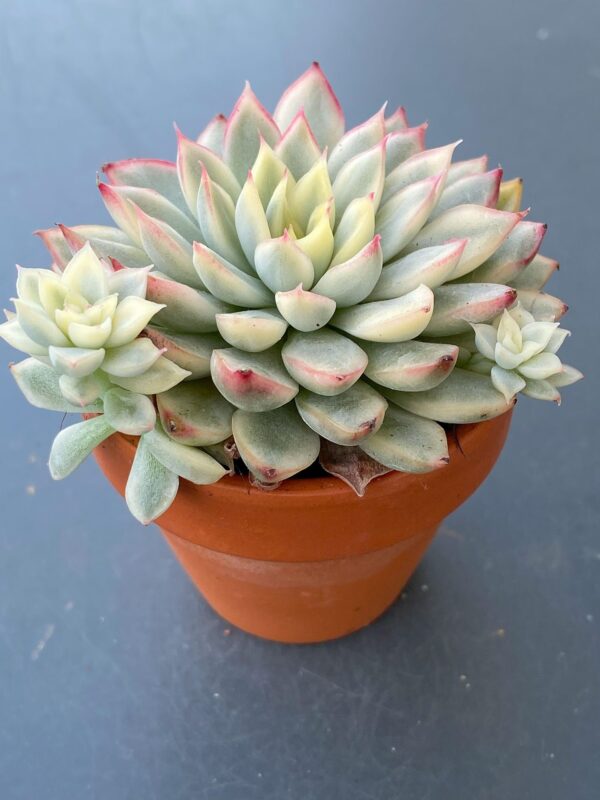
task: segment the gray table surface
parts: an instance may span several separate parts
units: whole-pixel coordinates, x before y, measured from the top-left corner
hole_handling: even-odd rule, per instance
[[[270,107],[282,88],[315,58],[321,59],[353,123],[373,113],[385,99],[406,104],[413,122],[430,119],[429,142],[436,145],[462,137],[464,157],[487,153],[511,175],[524,175],[533,217],[551,225],[543,250],[563,264],[550,289],[572,305],[565,357],[589,373],[586,381],[566,391],[563,408],[522,400],[505,453],[484,488],[448,520],[403,597],[378,623],[352,637],[324,646],[288,647],[255,640],[220,621],[187,582],[156,529],[138,526],[92,462],[64,483],[52,484],[45,467],[47,450],[61,419],[26,406],[5,369],[0,374],[1,507],[0,562],[0,796],[2,800],[143,799],[178,800],[527,800],[592,800],[600,796],[599,678],[600,564],[598,470],[598,427],[600,55],[600,7],[596,0],[504,2],[243,2],[4,0],[0,3],[0,172],[2,192],[0,296],[13,294],[14,264],[45,265],[45,252],[29,232],[61,220],[69,224],[107,219],[95,187],[95,171],[103,161],[137,155],[174,157],[173,119],[191,135],[215,112],[228,111],[247,77]]]

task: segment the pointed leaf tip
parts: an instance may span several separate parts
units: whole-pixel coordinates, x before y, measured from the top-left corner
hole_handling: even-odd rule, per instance
[[[278,102],[274,114],[275,120],[282,130],[287,128],[299,111],[303,108],[309,124],[321,148],[335,145],[344,132],[344,115],[340,104],[328,80],[317,62],[313,62],[309,69],[287,88]]]

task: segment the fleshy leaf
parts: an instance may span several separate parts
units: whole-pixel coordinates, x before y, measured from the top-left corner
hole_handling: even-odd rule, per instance
[[[364,122],[344,134],[333,149],[328,159],[328,167],[331,177],[335,178],[342,167],[357,155],[373,147],[384,139],[386,133],[385,128],[384,111],[385,105],[378,112]]]
[[[555,353],[547,352],[541,352],[524,362],[518,367],[518,371],[527,379],[541,380],[545,380],[549,378],[553,375],[561,372],[562,366],[559,358]]]
[[[54,262],[62,271],[73,255],[70,248],[64,237],[62,230],[58,226],[44,230],[37,230],[33,233],[40,238],[48,250]]]
[[[446,466],[449,460],[446,434],[442,426],[431,420],[425,419],[391,405],[386,412],[384,420],[379,430],[366,439],[360,446],[370,456],[389,468],[409,473],[423,473]]]
[[[103,164],[102,170],[106,176],[109,183],[113,185],[149,188],[158,192],[183,211],[188,212],[188,207],[182,193],[175,163],[157,159],[141,159],[137,158]],[[195,213],[195,206],[191,210]]]
[[[491,369],[490,377],[495,388],[504,395],[507,402],[511,401],[513,397],[525,387],[526,381],[517,373],[511,370],[506,370],[495,364]]]
[[[559,323],[535,321],[529,324],[525,324],[521,326],[521,331],[523,342],[534,342],[539,343],[546,351],[555,353],[560,348],[566,337],[570,335],[570,331],[563,329],[559,329]],[[500,325],[497,330],[500,332]]]
[[[102,372],[98,371],[93,374],[78,378],[63,374],[59,379],[59,387],[61,392],[68,402],[75,406],[79,406],[80,411],[91,405],[100,398],[107,389],[110,388],[110,382]]]
[[[540,291],[552,276],[558,269],[559,265],[557,261],[546,257],[538,253],[528,265],[510,282],[513,287],[519,290],[529,290]]]
[[[227,118],[222,114],[218,114],[212,118],[197,138],[197,143],[208,148],[219,155],[222,154],[224,135],[227,122]]]
[[[69,323],[67,315],[67,327],[69,338],[74,345],[81,348],[101,348],[106,344],[113,328],[113,321],[109,316],[100,323],[93,325],[71,321]],[[57,311],[56,316],[58,321],[62,312]]]
[[[211,375],[216,386],[224,397],[239,408],[248,411],[268,411],[284,405],[294,398],[298,391],[298,386],[284,368],[277,348],[259,353],[248,353],[234,348],[214,350],[211,360]]]
[[[259,414],[238,410],[234,413],[232,422],[234,438],[241,456],[251,473],[263,484],[271,484],[280,482],[310,466],[319,455],[319,438],[300,418],[292,403],[279,408]]]
[[[252,272],[240,245],[235,225],[235,206],[229,195],[217,184],[212,181],[206,169],[203,167],[199,190],[197,197],[197,211],[198,219],[206,244],[214,251],[246,272]]]
[[[388,405],[384,398],[374,389],[363,381],[359,381],[343,393],[335,396],[325,396],[302,389],[296,398],[296,405],[304,422],[316,432],[328,440],[341,445],[353,445],[357,444],[380,428]]]
[[[335,231],[333,258],[331,262],[332,267],[344,262],[356,255],[360,250],[372,240],[375,230],[375,213],[374,198],[369,196],[354,199],[347,207]]]
[[[263,282],[272,292],[289,291],[300,284],[306,290],[312,286],[314,279],[314,269],[310,259],[285,230],[281,237],[265,241],[256,248],[255,259],[256,271]]]
[[[133,516],[144,525],[148,524],[161,515],[171,506],[177,494],[179,485],[179,476],[164,466],[151,452],[145,437],[139,441],[133,463],[126,486],[125,497],[129,509]]]
[[[261,310],[249,310],[217,315],[216,319],[219,331],[224,339],[232,346],[248,352],[261,352],[270,348],[282,339],[288,326],[287,323],[275,309],[265,309]]]
[[[38,296],[36,303],[42,306],[50,318],[54,318],[56,311],[63,308],[69,294],[71,301],[75,296],[82,301],[82,307],[87,305],[87,300],[83,298],[75,293],[70,291],[59,275],[48,270],[39,270],[36,289]],[[19,282],[24,270],[20,270],[17,285],[17,290],[20,295]],[[100,303],[106,302],[106,298],[103,298]]]
[[[344,133],[344,116],[339,102],[318,63],[314,62],[309,69],[287,88],[278,103],[274,113],[274,118],[281,130],[286,129],[302,109],[321,150],[327,146],[331,150]]]
[[[138,436],[153,429],[156,422],[156,412],[152,401],[144,395],[129,392],[119,388],[112,388],[103,395],[104,411],[104,417],[111,427],[124,434]]]
[[[388,137],[386,148],[386,174],[389,174],[398,166],[409,158],[421,152],[425,149],[425,135],[428,125],[425,123],[419,126],[395,131]]]
[[[69,346],[69,341],[60,329],[47,315],[39,306],[18,299],[13,301],[17,314],[17,319],[20,327],[25,334],[39,346],[46,348],[52,345],[60,347]]]
[[[102,415],[75,424],[60,431],[53,442],[49,459],[49,470],[53,479],[60,480],[66,477],[74,471],[97,446],[115,432],[106,418]]]
[[[337,311],[330,324],[358,338],[376,342],[400,342],[416,338],[426,327],[433,313],[433,293],[428,287],[421,285],[410,293],[395,299],[365,303],[356,307]]]
[[[501,167],[487,172],[459,179],[443,190],[438,203],[430,216],[431,221],[450,208],[463,204],[475,204],[487,207],[496,208],[502,172]]]
[[[101,366],[104,360],[105,353],[104,349],[87,349],[71,347],[53,347],[51,346],[48,351],[51,364],[58,374],[65,374],[77,378],[88,376]]]
[[[292,217],[288,199],[293,180],[287,171],[275,189],[270,199],[265,212],[270,231],[272,237],[276,237],[281,236],[286,228],[292,224]]]
[[[344,392],[358,380],[367,366],[367,355],[355,342],[327,328],[326,329],[308,334],[300,333],[292,333],[288,338],[282,350],[282,359],[289,374],[303,387],[321,395],[333,396]]]
[[[371,242],[358,253],[345,262],[336,265],[329,268],[315,286],[313,291],[326,296],[334,300],[338,309],[358,304],[367,297],[376,285],[381,275],[383,260],[380,235],[376,235]]]
[[[491,372],[494,362],[487,359],[480,353],[475,353],[458,366],[464,367],[470,371],[476,372],[476,373],[487,376],[491,378]]]
[[[284,292],[280,291],[275,294],[275,300],[278,310],[289,324],[297,330],[305,332],[318,330],[328,323],[335,311],[336,305],[334,301],[322,295],[303,290],[300,284],[295,289]]]
[[[446,336],[467,331],[472,323],[486,322],[497,316],[505,309],[511,306],[516,299],[516,291],[506,285],[483,284],[450,284],[439,287],[434,290],[434,305],[433,314],[425,332],[426,337],[441,336]]]
[[[536,320],[556,322],[568,311],[568,305],[558,298],[543,292],[539,292],[527,289],[518,289],[518,299],[521,306],[532,314]]]
[[[161,464],[179,476],[196,484],[203,485],[214,483],[224,476],[226,472],[218,462],[202,450],[184,445],[172,440],[161,430],[157,427],[142,437],[152,453]]]
[[[238,199],[235,210],[235,225],[239,240],[245,255],[250,264],[254,264],[256,247],[270,238],[271,234],[267,219],[257,187],[254,180],[252,171],[250,170],[246,181]]]
[[[259,150],[257,157],[252,167],[251,171],[255,185],[259,195],[262,206],[266,209],[274,191],[288,171],[286,164],[277,156],[273,150],[265,140],[261,138]]]
[[[166,391],[190,376],[189,372],[179,367],[173,362],[162,356],[145,372],[139,376],[129,378],[111,377],[112,382],[120,387],[136,393],[151,395]]]
[[[131,268],[123,267],[115,258],[110,261],[115,271],[108,276],[108,288],[109,294],[116,294],[119,301],[127,296],[134,296],[145,298],[147,293],[148,281],[148,277],[152,267],[145,267]]]
[[[88,243],[98,258],[116,259],[125,266],[133,268],[138,267],[147,267],[151,260],[144,250],[133,244],[125,233],[117,228],[109,228],[105,226],[77,226],[70,228],[64,225],[59,225],[65,239],[71,250],[72,254],[76,254],[80,250]],[[126,241],[120,241],[115,232]]]
[[[385,128],[387,133],[404,130],[408,127],[408,122],[406,112],[404,107],[400,106],[388,117],[385,120]]]
[[[294,221],[298,224],[302,232],[306,232],[311,215],[316,208],[330,199],[333,193],[325,156],[322,156],[313,166],[297,183],[291,191],[291,207]]]
[[[450,239],[467,238],[467,244],[455,272],[452,278],[459,278],[484,263],[498,248],[522,218],[522,213],[509,213],[467,204],[449,209],[432,222],[427,224],[415,237],[407,248],[407,253],[418,249],[442,244]]]
[[[445,172],[410,184],[393,195],[379,210],[376,216],[375,231],[381,235],[384,262],[388,261],[400,252],[422,228],[436,204],[444,184]],[[446,240],[454,237],[448,236]]]
[[[182,332],[195,333],[206,333],[216,331],[217,327],[215,317],[216,313],[225,313],[233,308],[207,292],[201,292],[182,284],[151,273],[148,278],[147,298],[165,307],[154,317],[154,321],[169,329]]]
[[[321,150],[309,126],[303,109],[301,109],[291,121],[289,125],[283,133],[281,140],[274,150],[288,167],[293,177],[298,180],[312,168],[321,155]]]
[[[365,371],[366,376],[376,383],[396,390],[420,392],[434,387],[446,379],[454,367],[460,350],[456,345],[431,343],[415,341],[400,343],[364,343],[363,347],[368,357],[368,365]]]
[[[98,188],[108,211],[118,226],[123,229],[134,243],[143,248],[144,244],[141,237],[137,218],[133,204],[151,217],[167,224],[189,243],[200,237],[200,229],[191,221],[189,216],[155,190],[136,187],[127,187],[113,186],[103,183],[99,183]]]
[[[525,386],[522,390],[523,394],[533,399],[549,401],[560,405],[561,401],[561,396],[555,385],[549,380],[542,380],[528,379]]]
[[[493,283],[511,283],[534,257],[538,251],[547,229],[547,225],[524,220],[520,222],[515,226],[501,245],[491,257],[466,278],[470,281]]]
[[[130,240],[126,233],[119,228],[114,226],[100,225],[97,224],[79,225],[68,227],[59,223],[59,227],[63,234],[73,254],[83,247],[87,240],[100,240],[106,243],[120,244],[123,245],[131,244]]]
[[[446,172],[449,168],[454,150],[460,142],[456,142],[440,147],[426,150],[417,153],[398,165],[395,169],[386,176],[381,202],[384,203],[400,190],[414,183]]]
[[[24,268],[17,265],[17,277],[16,288],[19,299],[36,305],[40,305],[39,282],[41,275],[47,272],[53,284],[56,284],[61,287],[63,286],[62,282],[58,276],[45,270],[40,270],[33,268]]]
[[[296,240],[296,244],[311,260],[316,280],[320,279],[330,264],[334,247],[334,238],[329,217],[329,209],[333,207],[333,197],[330,201],[319,206],[311,216],[307,235]]]
[[[496,207],[501,210],[515,212],[520,210],[523,190],[523,182],[522,178],[517,178],[501,183]]]
[[[10,346],[29,355],[44,356],[48,355],[48,348],[35,342],[29,337],[24,332],[15,316],[4,323],[0,325],[0,338],[4,339]]]
[[[418,250],[385,266],[375,287],[369,296],[369,300],[384,300],[396,298],[413,290],[422,284],[433,289],[443,284],[454,271],[461,257],[466,245],[466,240],[452,240],[445,244]]]
[[[102,403],[95,403],[83,409],[79,406],[68,402],[64,397],[59,387],[59,379],[53,368],[38,361],[34,358],[28,358],[10,367],[13,376],[18,386],[30,404],[39,408],[55,411],[77,413],[102,411]]]
[[[205,169],[210,177],[214,181],[235,201],[239,194],[241,186],[231,170],[220,157],[220,156],[207,147],[192,141],[186,137],[176,128],[178,142],[177,171],[182,190],[189,209],[194,216],[196,215],[198,192],[203,169]]]
[[[130,296],[123,299],[117,307],[112,320],[112,330],[106,342],[106,348],[119,347],[128,343],[137,337],[148,323],[164,306],[154,302],[137,297]]]
[[[224,346],[222,338],[217,334],[185,334],[147,326],[145,333],[158,349],[160,354],[164,349],[164,356],[189,373],[186,380],[201,378],[210,374],[210,359],[213,349]]]
[[[107,273],[88,241],[72,258],[63,272],[62,281],[71,290],[84,297],[88,302],[93,303],[104,298],[108,293],[108,280]]]
[[[584,377],[583,373],[574,367],[562,363],[562,368],[560,372],[553,375],[548,379],[554,387],[562,387],[570,385],[580,380]]]
[[[488,169],[488,157],[484,155],[471,159],[459,161],[450,164],[448,172],[447,186],[451,185],[456,181],[465,177],[483,173]]]
[[[157,404],[163,429],[170,438],[182,444],[190,446],[206,446],[216,444],[228,438],[232,434],[231,419],[235,408],[220,394],[210,379],[204,379],[183,383],[157,396]]]
[[[488,359],[494,362],[495,356],[495,349],[497,341],[497,330],[492,324],[471,324],[475,334],[475,344],[478,351]]]
[[[240,97],[237,101],[228,119],[224,135],[223,152],[224,160],[229,166],[240,183],[244,182],[247,172],[255,161],[259,148],[261,135],[271,147],[275,146],[281,137],[279,129],[270,115],[260,103],[247,82]]]
[[[244,272],[209,248],[199,243],[194,243],[193,263],[203,282],[208,288],[210,292],[222,301],[245,308],[263,308],[273,305],[273,296],[263,284],[256,278]]]
[[[458,424],[478,422],[495,417],[507,411],[514,405],[514,401],[507,402],[503,395],[495,389],[489,377],[455,367],[447,379],[434,388],[423,392],[401,392],[389,389],[381,390],[387,399],[404,409],[417,415],[444,423]]]
[[[359,153],[342,166],[333,183],[333,193],[335,197],[336,213],[341,217],[346,209],[357,196],[366,195],[373,195],[373,202],[376,210],[381,200],[385,176],[386,139],[383,139],[369,149]]]
[[[118,377],[135,377],[141,374],[151,367],[162,354],[162,350],[155,346],[149,338],[139,338],[121,346],[109,349],[102,363],[102,370],[110,375]]]
[[[166,223],[149,216],[136,206],[133,206],[137,218],[140,234],[144,249],[157,269],[173,279],[202,290],[204,287],[192,265],[192,245]]]

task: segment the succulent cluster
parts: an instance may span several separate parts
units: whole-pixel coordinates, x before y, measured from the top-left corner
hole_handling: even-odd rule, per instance
[[[62,274],[46,269],[18,269],[16,311],[2,327],[3,337],[14,347],[33,356],[53,369],[57,375],[60,391],[66,400],[79,407],[93,403],[114,386],[149,396],[164,391],[181,382],[188,374],[163,355],[165,349],[159,349],[149,338],[139,338],[140,333],[163,306],[146,299],[148,269],[116,269],[100,261],[88,242],[72,257]]]
[[[386,107],[346,133],[342,109],[320,67],[314,63],[282,96],[272,117],[247,86],[228,117],[216,116],[195,141],[178,132],[177,163],[141,158],[106,164],[99,191],[117,227],[99,225],[59,226],[39,233],[53,255],[53,270],[20,270],[15,314],[0,329],[5,340],[32,357],[12,369],[29,400],[48,407],[96,412],[100,415],[61,432],[51,454],[51,470],[59,478],[113,431],[141,435],[126,497],[134,514],[145,523],[165,510],[176,495],[179,476],[201,483],[218,480],[240,456],[256,483],[270,487],[312,465],[321,456],[321,465],[363,490],[362,476],[395,470],[425,473],[449,462],[444,424],[475,422],[507,412],[520,391],[533,397],[559,401],[558,389],[581,378],[579,371],[562,365],[556,353],[568,332],[557,329],[566,305],[541,291],[558,264],[538,253],[547,226],[527,220],[520,208],[522,181],[503,181],[501,168],[488,170],[486,157],[451,162],[458,142],[426,150],[424,125],[409,127],[403,108],[386,116]]]

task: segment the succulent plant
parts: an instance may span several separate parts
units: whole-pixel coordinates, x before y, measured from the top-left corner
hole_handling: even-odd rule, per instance
[[[256,482],[269,487],[311,466],[321,456],[322,465],[364,491],[365,480],[389,469],[425,473],[449,462],[444,425],[480,421],[508,411],[518,392],[556,400],[556,389],[582,377],[550,352],[565,337],[555,327],[567,306],[540,290],[558,265],[538,253],[547,226],[524,219],[521,179],[502,182],[502,169],[488,169],[486,157],[451,162],[458,143],[425,149],[426,124],[410,127],[402,107],[388,115],[385,106],[360,125],[346,131],[342,108],[317,63],[285,91],[271,117],[247,84],[229,116],[216,115],[195,141],[177,132],[177,160],[134,159],[105,164],[98,190],[117,227],[98,225],[61,226],[38,233],[49,248],[56,270],[67,282],[76,258],[108,258],[123,267],[106,280],[137,274],[144,286],[145,336],[126,346],[158,356],[145,370],[171,370],[172,383],[158,387],[136,377],[116,379],[109,369],[111,354],[97,338],[89,355],[62,358],[60,369],[76,362],[93,377],[140,395],[155,395],[160,423],[142,436],[127,498],[137,517],[146,521],[162,511],[175,496],[177,482],[155,469],[154,458],[169,474],[189,477],[190,471],[177,472],[185,458],[207,457],[228,467],[233,454],[240,456]],[[26,325],[27,314],[6,324],[30,337],[38,351],[23,349],[59,370],[55,348],[79,346],[77,338],[40,345]],[[149,472],[153,477],[152,503],[140,488]],[[95,315],[71,300],[66,314]],[[100,389],[79,399],[105,403]],[[176,445],[178,460],[163,454]],[[4,337],[15,344],[19,338],[5,330]]]
[[[164,307],[145,298],[149,269],[124,268],[101,261],[89,244],[85,244],[67,263],[62,274],[45,269],[18,269],[16,314],[7,312],[8,320],[0,326],[0,336],[17,349],[29,354],[29,358],[12,367],[14,377],[28,400],[37,407],[66,412],[84,412],[93,417],[62,430],[53,443],[49,464],[52,477],[61,478],[70,474],[93,449],[116,431],[141,437],[129,484],[128,503],[138,518],[147,521],[170,505],[176,493],[180,475],[198,483],[213,482],[227,471],[206,453],[174,443],[156,428],[156,410],[149,396],[166,391],[191,374],[163,356],[164,349],[158,348],[149,337],[139,337],[147,323]]]
[[[46,269],[18,269],[17,297],[14,301],[16,314],[8,314],[8,321],[0,326],[0,335],[13,346],[52,368],[57,375],[60,392],[69,403],[82,407],[90,405],[113,386],[149,395],[165,391],[181,381],[188,373],[163,356],[164,349],[157,348],[150,339],[139,335],[162,306],[145,298],[149,269],[116,268],[101,261],[88,243],[71,258],[62,273]]]
[[[493,385],[509,400],[520,392],[536,399],[551,400],[560,404],[561,397],[558,388],[569,384],[581,378],[581,373],[572,367],[564,366],[556,354],[570,332],[559,328],[559,322],[537,321],[533,315],[517,304],[514,308],[505,311],[491,324],[474,324],[475,344],[479,352],[471,357],[468,368],[490,375]]]

